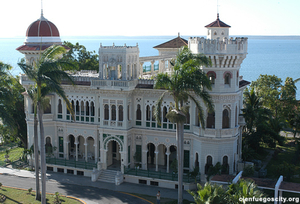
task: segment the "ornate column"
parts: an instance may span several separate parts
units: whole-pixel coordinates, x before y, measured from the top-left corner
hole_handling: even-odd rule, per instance
[[[145,150],[142,150],[142,168],[143,170],[147,170],[147,154],[148,150],[147,149],[143,149]]]
[[[73,143],[75,144],[75,153],[76,161],[78,161],[78,143],[77,142]]]
[[[65,145],[66,149],[65,147],[66,150],[66,159],[69,160],[69,141],[67,141],[65,142],[66,146]]]
[[[158,156],[159,152],[157,151],[153,152],[155,153],[155,161],[156,167],[156,171],[158,171]]]
[[[155,74],[154,73],[154,65],[155,61],[151,61],[151,75]]]
[[[87,154],[87,143],[86,142],[84,143],[85,149],[85,161],[87,162],[88,161]]]
[[[140,70],[139,77],[142,77],[143,75],[143,66],[144,62],[140,62]]]
[[[96,142],[94,138],[94,143],[93,147],[94,145],[94,150],[95,154],[94,155],[95,163],[97,163],[98,159],[98,153],[97,148],[98,150],[97,145],[98,147],[97,142],[97,140]]]
[[[120,152],[119,152],[121,156],[121,173],[124,174],[124,165],[125,157],[126,155],[124,151]]]
[[[169,172],[169,157],[170,155],[169,148],[165,154],[167,155],[167,170],[166,170],[168,174]]]

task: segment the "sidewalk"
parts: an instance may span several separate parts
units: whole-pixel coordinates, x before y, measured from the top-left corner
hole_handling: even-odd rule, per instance
[[[95,187],[100,189],[104,189],[123,192],[130,193],[134,193],[155,196],[158,190],[160,190],[162,197],[169,198],[177,199],[178,195],[177,193],[177,189],[170,189],[139,184],[129,183],[125,182],[118,186],[112,183],[100,182],[101,181],[92,182],[90,177],[79,176],[68,174],[52,172],[51,173],[47,172],[47,180],[54,182],[72,184],[76,185],[85,186]],[[35,172],[28,171],[24,170],[13,169],[4,167],[0,167],[0,173],[4,175],[6,174],[20,177],[29,178],[35,178]],[[183,198],[188,200],[193,201],[192,197],[187,191],[183,191]]]

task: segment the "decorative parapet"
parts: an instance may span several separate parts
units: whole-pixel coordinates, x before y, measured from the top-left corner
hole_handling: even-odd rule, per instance
[[[228,38],[220,39],[214,39],[216,40],[207,39],[203,37],[190,37],[188,43],[189,43],[189,47],[193,53],[202,53],[206,55],[213,54],[247,54],[248,42],[248,38],[238,38],[240,37],[227,39]]]
[[[136,81],[138,80],[130,80],[132,81],[124,80],[113,80],[99,79],[100,78],[91,80],[91,89],[106,89],[104,90],[120,89],[121,91],[124,90],[133,90],[136,86],[138,82]]]
[[[202,131],[203,136],[206,137],[217,137],[221,138],[226,137],[231,137],[236,136],[239,132],[238,133],[239,127],[234,127],[236,128],[221,129],[217,129],[207,128]]]

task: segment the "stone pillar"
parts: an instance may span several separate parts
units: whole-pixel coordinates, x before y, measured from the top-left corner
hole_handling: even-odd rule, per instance
[[[66,148],[66,159],[69,160],[69,141],[67,141],[68,142],[65,142],[66,146],[65,150]]]
[[[85,161],[87,162],[88,161],[87,154],[87,143],[84,143],[85,149]]]
[[[73,144],[75,144],[75,153],[76,161],[78,161],[78,143],[77,142]]]
[[[156,171],[158,171],[158,156],[159,152],[157,151],[153,152],[155,153],[155,161],[156,167]]]
[[[94,146],[93,144],[95,153],[94,155],[95,163],[98,161],[98,153],[97,148],[98,150],[97,145],[98,147],[97,142],[97,140],[96,142],[94,138]]]
[[[102,158],[104,159],[101,159],[102,165],[102,169],[107,169],[107,150],[103,150]]]
[[[154,65],[155,61],[151,61],[151,76],[153,76],[154,72]]]
[[[126,153],[125,155],[124,151],[120,152],[119,152],[121,156],[121,173],[124,174],[124,165],[125,157]]]
[[[167,157],[167,173],[169,173],[169,158],[170,154],[169,149],[166,153]]]
[[[165,70],[165,60],[161,60],[159,64],[159,73],[163,73]]]
[[[141,77],[142,79],[143,73],[143,66],[144,62],[140,62],[140,70],[139,77]]]
[[[142,168],[143,170],[147,170],[147,154],[148,150],[146,149],[147,150],[142,150]]]

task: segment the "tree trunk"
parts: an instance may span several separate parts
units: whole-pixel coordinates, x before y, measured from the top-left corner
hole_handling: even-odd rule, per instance
[[[43,114],[43,110],[40,102],[37,103],[38,109],[39,122],[40,130],[40,143],[41,167],[41,184],[42,188],[41,201],[42,204],[46,204],[46,166],[45,149],[45,145],[44,130],[42,118]]]
[[[36,107],[35,106],[34,123],[34,150],[35,164],[36,186],[36,200],[41,200],[40,188],[39,179],[39,156],[38,139],[38,123],[36,111]]]
[[[183,182],[183,158],[184,152],[183,148],[184,138],[184,134],[183,130],[184,128],[184,124],[181,122],[177,122],[176,125],[177,125],[176,130],[177,149],[178,165],[178,204],[182,204],[183,196],[183,188],[182,190]]]

